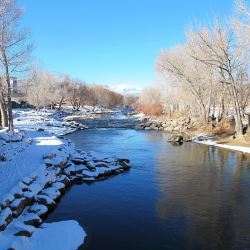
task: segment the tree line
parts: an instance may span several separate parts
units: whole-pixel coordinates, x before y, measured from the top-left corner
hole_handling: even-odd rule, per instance
[[[38,110],[43,107],[48,106],[55,107],[60,111],[63,104],[71,105],[74,110],[79,110],[83,105],[99,106],[108,108],[123,105],[126,98],[122,95],[111,90],[107,87],[100,85],[92,84],[88,84],[83,81],[78,79],[74,79],[67,75],[61,75],[53,73],[47,70],[42,69],[35,65],[31,71],[31,75],[28,81],[25,82],[26,90],[27,95],[26,95],[28,103],[34,106]]]
[[[236,1],[236,12],[233,18],[227,23],[217,20],[211,25],[196,25],[186,32],[186,38],[184,44],[179,44],[170,49],[160,51],[156,64],[156,71],[160,77],[161,83],[143,91],[138,102],[142,105],[158,105],[158,109],[170,115],[176,112],[184,113],[192,116],[198,114],[201,120],[205,125],[209,123],[211,117],[217,117],[218,120],[222,120],[232,111],[235,121],[235,128],[237,136],[243,136],[243,125],[242,121],[249,103],[250,89],[250,80],[249,75],[250,63],[250,10],[246,4],[242,1]]]

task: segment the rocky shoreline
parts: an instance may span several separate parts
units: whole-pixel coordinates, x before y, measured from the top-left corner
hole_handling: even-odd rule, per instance
[[[75,183],[88,183],[102,180],[112,175],[115,175],[123,172],[129,170],[129,160],[125,159],[120,159],[113,157],[84,152],[75,149],[73,144],[68,140],[64,140],[64,144],[48,155],[44,155],[44,170],[43,174],[35,173],[32,175],[21,180],[18,186],[1,201],[0,206],[0,228],[1,234],[6,233],[10,233],[16,236],[20,236],[31,237],[36,227],[39,227],[50,211],[54,209],[67,188]]]
[[[42,151],[36,155],[41,156],[42,165],[32,166],[37,170],[33,173],[21,179],[16,179],[17,185],[12,188],[7,193],[1,193],[0,200],[0,249],[24,249],[20,246],[27,244],[28,239],[32,239],[32,235],[36,235],[43,228],[43,221],[52,210],[55,209],[62,196],[68,188],[74,184],[84,183],[89,184],[94,182],[103,180],[111,176],[128,171],[130,167],[128,159],[120,159],[115,157],[93,152],[87,152],[76,149],[73,143],[69,139],[64,139],[64,135],[72,133],[78,130],[88,129],[86,126],[74,121],[64,121],[56,118],[47,113],[44,118],[43,114],[36,114],[31,111],[29,111],[16,118],[15,122],[19,130],[12,132],[1,131],[0,144],[3,148],[3,156],[2,164],[13,163],[15,157],[26,152],[25,157],[34,157],[30,151],[31,146],[37,147],[36,152],[40,149],[39,145],[43,145],[49,153],[43,154]],[[17,147],[17,154],[13,154],[13,146]],[[82,230],[80,226],[75,224],[75,230]],[[28,158],[26,163],[28,167],[31,163]],[[55,150],[49,150],[52,145]],[[4,164],[1,168],[4,170]],[[70,224],[77,222],[68,222]],[[82,235],[85,235],[84,230]]]
[[[169,132],[187,132],[187,131],[192,129],[197,125],[198,121],[194,119],[188,118],[184,118],[170,119],[162,121],[157,120],[153,118],[148,117],[150,118],[145,117],[147,118],[142,118],[140,123],[135,126],[135,129],[142,130],[161,130]]]

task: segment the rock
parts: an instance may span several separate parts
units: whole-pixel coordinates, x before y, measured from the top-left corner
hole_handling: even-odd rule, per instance
[[[40,204],[35,204],[31,206],[28,210],[29,213],[34,213],[38,215],[39,217],[43,217],[48,213],[48,209],[47,206]]]
[[[41,219],[37,214],[33,213],[25,213],[27,214],[23,215],[21,219],[24,224],[26,225],[30,225],[36,227],[37,227],[42,224],[42,220]]]
[[[6,161],[6,157],[4,155],[0,154],[0,161]]]
[[[24,198],[20,198],[15,200],[10,204],[10,207],[13,212],[13,217],[15,218],[19,216],[22,212],[26,204],[26,199]]]
[[[69,176],[75,175],[76,173],[75,165],[71,165],[69,166],[63,170],[66,175]]]
[[[56,154],[54,153],[47,155],[42,158],[44,159],[52,159],[56,157]]]
[[[23,192],[21,188],[19,187],[18,187],[13,190],[13,194],[15,199],[22,198],[23,196]]]
[[[146,122],[150,119],[147,117],[142,117],[138,120],[141,122]]]
[[[136,130],[143,130],[144,128],[144,126],[139,124],[134,127]]]
[[[57,180],[57,181],[61,182],[66,186],[68,186],[70,183],[70,179],[65,175],[60,175]]]
[[[65,184],[62,182],[56,182],[54,183],[53,183],[52,187],[55,188],[60,191],[60,192],[65,190]]]
[[[168,140],[169,142],[180,143],[178,144],[183,144],[183,136],[182,135],[174,134],[172,135],[171,136]]]
[[[98,163],[94,166],[98,168],[104,167],[102,168],[108,168],[109,166],[107,164],[103,163]]]
[[[30,237],[31,237],[32,233],[30,231],[23,229],[21,229],[13,235],[17,236]]]
[[[8,208],[3,209],[0,214],[0,231],[3,231],[6,227],[12,220],[13,218],[11,209],[7,207]]]
[[[118,159],[117,162],[126,162],[128,165],[130,162],[130,160],[128,159]]]
[[[82,170],[88,170],[88,168],[84,165],[77,165],[76,167],[75,165],[75,170],[76,174],[80,174],[84,171]]]
[[[125,159],[118,159],[117,162],[122,168],[127,170],[128,169],[130,168],[129,164],[129,160]]]
[[[83,173],[83,178],[96,177],[100,174],[92,171],[86,170],[84,170]]]
[[[32,178],[26,177],[23,179],[22,178],[22,182],[26,185],[30,185],[34,180]]]
[[[92,161],[88,161],[87,163],[86,161],[86,165],[89,170],[95,170],[95,165]]]
[[[36,228],[30,225],[26,225],[22,222],[18,221],[15,221],[13,226],[14,228],[15,233],[13,234],[16,236],[18,236],[31,237],[33,232],[34,232],[35,229]]]
[[[40,194],[35,197],[37,198],[35,198],[38,203],[46,206],[50,209],[53,209],[56,205],[55,201],[46,195]]]
[[[43,132],[45,130],[42,128],[38,128],[37,131],[39,132]]]
[[[85,164],[86,163],[85,159],[81,158],[75,158],[71,160],[75,165]]]
[[[48,188],[47,188],[41,191],[41,194],[44,195],[48,196],[49,198],[53,200],[57,200],[61,195],[60,191],[56,188],[54,187],[50,187]]]
[[[9,193],[7,194],[6,194],[2,200],[3,200],[0,205],[1,205],[2,210],[3,209],[9,206],[11,202],[15,199],[14,195],[13,195]]]

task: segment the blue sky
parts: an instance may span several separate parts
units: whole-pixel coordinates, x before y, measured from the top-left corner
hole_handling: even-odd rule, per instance
[[[109,84],[131,84],[141,86],[147,86],[153,83],[155,78],[154,66],[157,54],[161,48],[168,48],[182,42],[184,38],[185,30],[196,20],[206,21],[211,20],[212,16],[227,17],[231,15],[233,7],[233,0],[209,0],[205,1],[199,0],[70,0],[18,0],[19,4],[26,10],[23,20],[24,25],[30,28],[35,47],[34,58],[45,67],[56,72],[67,73],[74,77],[80,78],[90,83]]]

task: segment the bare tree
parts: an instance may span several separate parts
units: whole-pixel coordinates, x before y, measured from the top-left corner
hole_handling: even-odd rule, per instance
[[[241,87],[246,84],[247,80],[247,76],[248,62],[244,60],[242,56],[243,54],[242,47],[238,46],[234,37],[234,33],[230,29],[222,27],[218,22],[212,29],[204,28],[196,32],[191,32],[189,38],[189,42],[195,44],[199,49],[201,53],[197,53],[193,50],[192,58],[193,58],[197,61],[202,63],[208,67],[213,67],[213,68],[218,76],[219,83],[225,85],[232,100],[233,107],[234,111],[235,121],[235,127],[237,136],[241,137],[243,133],[242,112],[240,104],[240,97],[239,92]]]
[[[62,77],[64,78],[58,82],[55,83],[55,87],[54,94],[56,102],[58,102],[58,109],[60,112],[63,103],[67,97],[69,93],[70,87],[70,80],[69,76],[65,75],[67,76]]]
[[[33,66],[32,75],[30,81],[27,95],[27,99],[29,103],[35,106],[37,111],[38,111],[43,107],[52,103],[54,99],[54,85],[55,79],[54,75],[50,72],[46,71],[42,69],[37,66]]]
[[[202,63],[195,60],[189,55],[189,48],[187,43],[183,45],[179,45],[175,47],[169,51],[163,51],[159,54],[156,67],[158,73],[162,76],[166,78],[168,83],[172,84],[173,87],[177,87],[183,91],[187,94],[189,93],[194,99],[199,108],[203,122],[206,124],[208,123],[210,111],[215,90],[214,85],[214,78],[215,76],[212,67],[206,67]]]
[[[7,98],[8,120],[8,124],[9,130],[13,130],[13,117],[12,113],[11,90],[11,78],[18,72],[22,71],[24,66],[26,63],[27,57],[31,51],[31,45],[27,45],[28,32],[19,29],[20,19],[22,15],[22,11],[16,4],[16,0],[1,0],[0,3],[0,62],[2,65],[2,74],[7,86]]]

